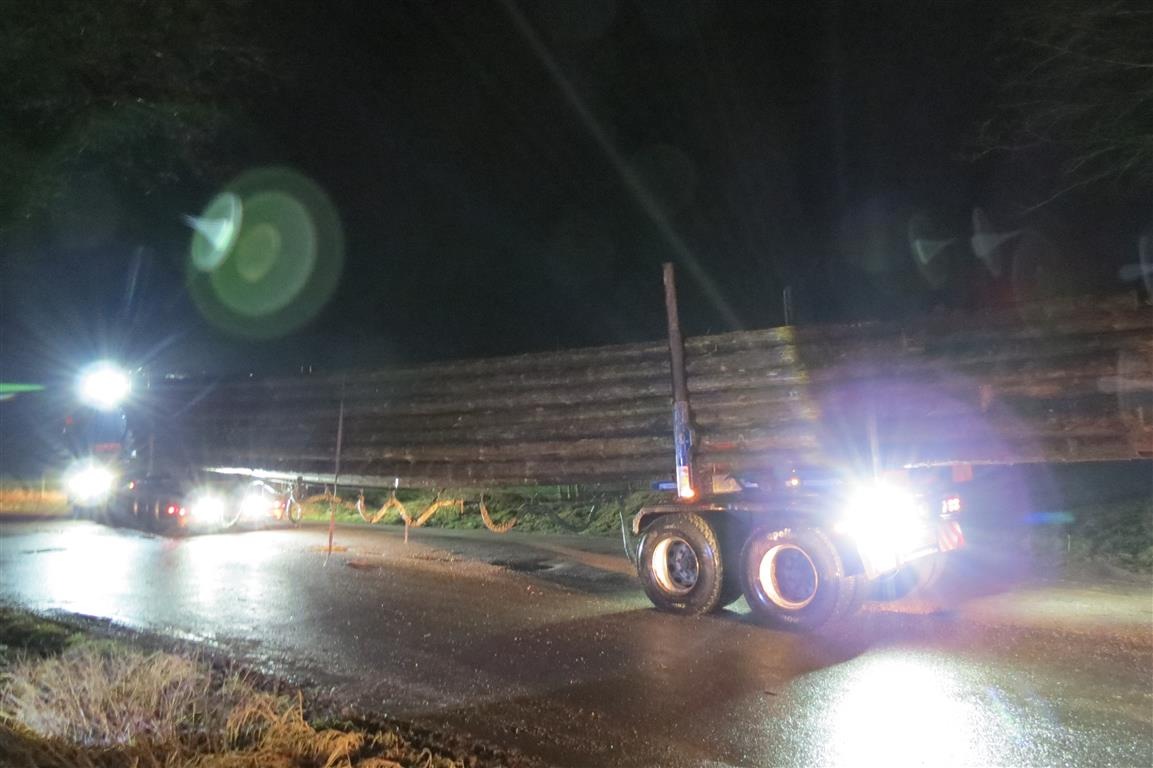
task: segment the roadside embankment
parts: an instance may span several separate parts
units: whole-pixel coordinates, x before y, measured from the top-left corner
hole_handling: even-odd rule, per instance
[[[82,624],[45,618],[0,606],[0,750],[8,764],[50,768],[193,765],[208,768],[349,766],[353,768],[531,766],[530,760],[483,746],[415,730],[402,724],[341,719],[310,703],[304,694],[238,668],[194,654],[140,647],[122,638],[113,639],[90,632]]]

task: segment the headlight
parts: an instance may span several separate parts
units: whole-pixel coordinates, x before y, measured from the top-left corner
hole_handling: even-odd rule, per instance
[[[127,372],[107,362],[102,362],[92,366],[83,373],[79,381],[78,396],[82,402],[100,410],[112,410],[119,406],[127,397],[131,390],[131,380]]]
[[[241,501],[241,512],[244,517],[250,519],[257,519],[270,516],[275,502],[258,491],[247,494]]]
[[[116,478],[115,474],[109,469],[98,464],[87,463],[75,467],[69,472],[66,478],[66,485],[70,497],[77,503],[84,505],[92,505],[101,503],[107,499],[113,490]]]
[[[203,523],[218,524],[223,520],[226,506],[225,502],[220,496],[206,494],[194,498],[189,507],[189,514],[193,521]]]
[[[842,519],[836,526],[836,530],[853,538],[866,565],[867,571],[879,573],[896,569],[902,563],[902,557],[924,547],[926,515],[921,501],[909,490],[887,483],[875,483],[858,487],[848,498]]]
[[[852,528],[873,527],[879,525],[886,526],[907,521],[920,519],[923,511],[916,496],[907,490],[888,483],[876,483],[859,486],[850,494],[844,518],[847,525]]]

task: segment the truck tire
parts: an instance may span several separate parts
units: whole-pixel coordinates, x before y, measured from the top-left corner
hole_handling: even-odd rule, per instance
[[[739,554],[748,533],[747,528],[735,524],[721,515],[709,520],[710,526],[717,536],[723,556],[723,581],[719,601],[713,612],[719,612],[739,600],[743,594],[743,586],[740,571],[735,556]]]
[[[641,545],[638,566],[638,573],[647,596],[659,610],[689,615],[701,615],[717,610],[721,603],[724,584],[724,565],[717,536],[708,522],[698,514],[685,512],[661,517],[646,529]]]
[[[741,560],[741,570],[745,596],[754,616],[767,625],[811,632],[832,620],[839,619],[850,611],[861,585],[854,582],[847,582],[842,560],[834,545],[824,533],[816,529],[761,529],[753,534],[744,545]]]
[[[846,595],[843,605],[832,619],[834,621],[850,618],[859,612],[871,593],[871,582],[862,574],[844,577],[842,582]]]

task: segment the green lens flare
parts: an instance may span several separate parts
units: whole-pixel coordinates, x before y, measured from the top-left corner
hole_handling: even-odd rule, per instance
[[[221,266],[211,274],[211,282],[218,298],[232,311],[248,317],[266,316],[284,308],[300,295],[308,284],[317,263],[317,239],[310,212],[292,196],[279,192],[269,192],[252,195],[245,204],[248,225],[243,228],[233,251]]]
[[[22,383],[0,382],[0,397],[10,397],[19,394],[42,391],[46,388],[43,385]]]
[[[287,334],[312,319],[329,300],[339,280],[343,262],[344,239],[339,216],[326,194],[308,178],[287,168],[264,168],[244,173],[211,201],[201,217],[188,220],[194,230],[187,272],[190,292],[198,308],[214,325],[234,335],[252,338],[268,338]]]
[[[200,217],[185,216],[185,220],[194,230],[191,253],[193,266],[202,271],[210,272],[219,267],[236,243],[237,236],[242,226],[243,208],[240,199],[234,194],[225,191],[213,199]]]

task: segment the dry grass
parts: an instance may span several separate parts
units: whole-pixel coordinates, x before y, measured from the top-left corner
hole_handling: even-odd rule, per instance
[[[66,495],[60,491],[49,488],[42,492],[40,488],[2,485],[0,489],[0,513],[17,514],[59,515],[69,513],[69,507]]]
[[[304,718],[302,699],[260,690],[240,674],[219,674],[199,661],[165,653],[146,654],[107,645],[74,647],[48,659],[27,658],[12,665],[4,674],[0,691],[0,753],[12,766],[103,768],[112,766],[234,768],[265,766],[289,768],[394,768],[398,766],[445,768],[459,763],[411,745],[397,733],[313,728]]]

